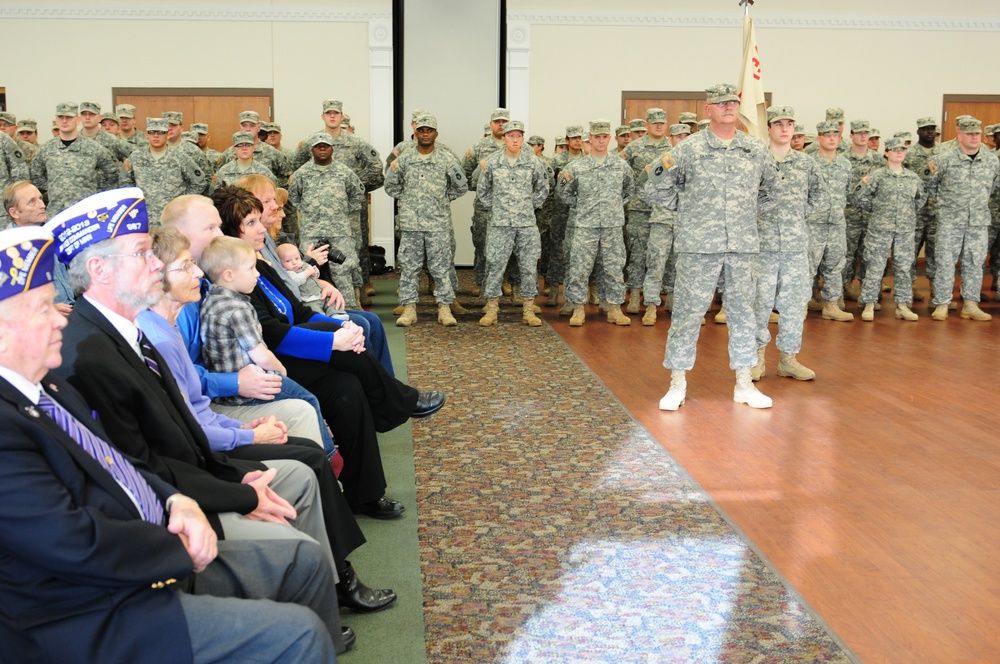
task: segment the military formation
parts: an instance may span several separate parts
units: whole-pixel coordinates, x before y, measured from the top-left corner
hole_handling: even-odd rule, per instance
[[[812,135],[788,105],[768,108],[768,145],[735,129],[739,103],[732,85],[708,88],[704,120],[687,111],[672,121],[659,107],[617,128],[603,118],[567,126],[547,158],[544,137],[526,134],[526,126],[501,107],[492,111],[481,138],[461,155],[439,141],[436,116],[420,108],[411,115],[412,138],[395,146],[384,163],[373,146],[355,135],[340,100],[328,99],[321,104],[322,129],[293,147],[284,146],[281,126],[250,110],[240,113],[231,146],[221,153],[208,148],[209,126],[195,121],[185,133],[182,113],[170,111],[139,126],[134,105],[122,104],[106,114],[96,102],[61,102],[55,109],[52,140],[39,142],[37,121],[0,112],[0,174],[4,186],[27,179],[38,187],[49,216],[98,191],[132,184],[144,189],[153,220],[175,196],[210,192],[249,174],[261,174],[286,191],[300,225],[291,227],[304,255],[317,257],[316,247],[334,249],[344,260],[321,267],[352,309],[369,303],[368,194],[382,186],[397,203],[396,228],[400,282],[397,326],[416,324],[420,273],[429,272],[440,325],[454,327],[457,313],[468,313],[459,303],[451,201],[471,192],[475,197],[470,229],[475,252],[473,295],[484,303],[480,326],[496,326],[502,297],[521,307],[523,323],[539,327],[537,295],[577,327],[586,324],[586,304],[599,305],[609,323],[626,326],[640,313],[643,326],[656,326],[659,311],[672,312],[664,365],[672,370],[671,388],[660,406],[671,411],[683,404],[700,328],[716,297],[724,304],[715,321],[729,324],[731,368],[737,373],[734,399],[759,408],[771,404],[752,384],[766,375],[765,351],[772,339],[768,325],[777,322],[778,375],[809,381],[816,373],[799,362],[804,317],[814,309],[824,321],[851,322],[844,300],[858,300],[862,321],[873,321],[887,291],[882,282],[891,261],[896,320],[918,321],[913,303],[929,297],[932,320],[946,320],[953,309],[965,320],[990,320],[979,306],[981,276],[1000,274],[1000,160],[983,142],[981,121],[968,115],[956,118],[956,138],[942,144],[936,118],[917,118],[914,129],[884,136],[865,119],[847,121],[843,109],[830,107]],[[914,291],[917,256],[924,253],[930,296]],[[961,303],[952,301],[956,265],[961,265]],[[2,223],[24,212],[5,199]],[[984,128],[994,147],[1000,146],[1000,124]]]

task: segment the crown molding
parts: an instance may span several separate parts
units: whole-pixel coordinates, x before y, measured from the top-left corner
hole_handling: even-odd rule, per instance
[[[0,2],[0,19],[115,20],[243,21],[248,22],[365,22],[391,19],[392,11],[381,11],[358,8],[328,8],[320,6],[287,4],[283,3],[279,6],[263,5],[199,5],[181,6],[169,3],[151,3],[140,5],[117,3],[66,3]]]
[[[898,30],[915,31],[1000,31],[1000,17],[856,16],[810,14],[766,14],[753,17],[756,27],[786,29]],[[722,14],[694,13],[597,12],[552,12],[509,13],[508,20],[538,25],[597,26],[615,25],[620,26],[698,28],[740,27],[743,23],[743,15],[737,12]]]

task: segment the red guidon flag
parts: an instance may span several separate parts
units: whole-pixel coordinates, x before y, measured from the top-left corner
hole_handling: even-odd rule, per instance
[[[766,101],[761,78],[761,70],[756,37],[752,19],[748,14],[744,19],[743,44],[743,61],[738,86],[738,92],[741,102],[739,113],[739,117],[746,127],[747,133],[766,143],[768,139],[766,117]]]

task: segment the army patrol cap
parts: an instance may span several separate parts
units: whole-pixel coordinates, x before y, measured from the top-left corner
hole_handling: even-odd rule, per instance
[[[855,120],[851,122],[851,134],[857,133],[870,132],[870,122],[866,120]]]
[[[806,145],[812,144],[816,142],[816,136],[812,134],[806,134],[805,146]]]
[[[646,122],[651,123],[666,123],[667,119],[667,115],[664,109],[655,107],[647,110]]]
[[[800,123],[795,123],[793,132],[793,136],[804,135],[807,133],[804,125]]]
[[[415,122],[415,130],[424,127],[435,129],[438,128],[437,118],[431,114],[426,114],[417,118]]]
[[[181,112],[173,111],[162,112],[162,118],[167,120],[168,123],[172,125],[178,125],[182,124],[183,120],[183,115]]]
[[[253,135],[249,132],[245,131],[241,131],[234,133],[232,139],[234,147],[239,145],[248,144],[252,145],[254,143],[254,139]]]
[[[826,121],[844,122],[845,116],[844,109],[836,107],[826,109]]]
[[[490,128],[490,123],[485,123],[483,127],[483,132],[484,136],[491,135],[492,133],[491,126]]]
[[[17,129],[19,132],[24,131],[33,132],[37,132],[37,123],[34,119],[30,118],[23,118],[17,125]]]
[[[527,141],[528,145],[545,145],[545,140],[542,136],[536,135],[531,135]]]
[[[566,132],[565,137],[566,139],[583,137],[584,129],[582,125],[571,125],[566,127]]]
[[[644,120],[640,119],[634,119],[629,122],[629,127],[630,131],[648,131]]]
[[[430,114],[430,112],[424,109],[416,108],[411,113],[411,122],[415,122],[417,118],[421,116]]]
[[[513,131],[519,131],[524,132],[524,125],[522,121],[511,120],[504,124],[502,130],[503,134]]]
[[[978,134],[982,132],[982,125],[980,120],[971,116],[967,116],[957,123],[957,130],[967,134]]]
[[[590,135],[612,135],[611,125],[611,121],[606,119],[595,119],[590,122]]]
[[[839,132],[839,123],[835,120],[826,120],[826,121],[818,123],[816,127],[817,135],[821,135],[830,132]]]
[[[678,123],[670,126],[669,131],[671,136],[676,136],[684,134],[691,134],[691,128],[688,124],[684,123]]]
[[[880,131],[876,128],[872,128],[874,129],[871,129],[869,134],[869,138],[880,138],[881,136]]]
[[[912,141],[912,134],[907,131],[896,132],[893,136],[893,138],[900,138],[904,140]]]
[[[186,131],[182,133],[182,140],[197,144],[197,133],[193,131]]]
[[[901,149],[905,149],[906,148],[904,139],[899,137],[893,137],[885,140],[885,150],[889,151]]]
[[[80,103],[79,110],[81,112],[91,112],[95,114],[101,114],[101,105],[95,102],[85,101]]]
[[[490,122],[502,119],[503,120],[510,120],[510,114],[508,109],[504,108],[497,108],[492,111],[490,118]]]
[[[710,124],[710,120],[706,119],[697,122],[697,124],[699,131],[703,130],[708,128]]]
[[[249,109],[248,111],[244,111],[239,114],[239,121],[241,124],[245,122],[249,122],[255,124],[260,124],[260,118],[258,113]]]
[[[12,125],[17,125],[17,119],[15,115],[11,113],[7,112],[0,112],[0,119]]]
[[[960,115],[956,117],[956,125],[962,121],[963,120],[968,118],[972,118],[974,116],[968,115]]]
[[[615,131],[616,136],[629,135],[630,131],[629,127],[625,125],[620,125]]]
[[[918,118],[916,122],[917,129],[929,126],[937,126],[937,122],[935,118],[930,116]]]
[[[343,113],[343,102],[339,100],[332,99],[328,99],[323,102],[323,113],[333,110],[338,112]]]
[[[333,137],[325,132],[319,132],[310,136],[309,144],[311,149],[317,145],[323,144],[333,146]]]
[[[56,116],[64,116],[73,117],[78,115],[79,108],[77,104],[73,102],[63,102],[56,105]]]
[[[346,114],[344,114],[342,124],[348,127],[351,127],[351,119],[350,115]]]
[[[582,141],[586,143],[587,141],[588,143],[590,139],[590,135],[589,132],[584,132],[581,137]]]
[[[121,118],[127,118],[134,119],[136,112],[136,107],[132,105],[128,104],[121,104],[115,107],[115,113]]]
[[[146,118],[146,131],[148,132],[153,131],[166,133],[169,128],[169,122],[164,118]]]
[[[568,144],[567,140],[565,136],[556,136],[555,141],[555,145],[557,146],[566,145]]]
[[[208,125],[205,123],[192,123],[190,127],[191,131],[193,131],[197,134],[206,135],[208,134]]]
[[[767,122],[769,123],[780,120],[792,120],[794,123],[794,109],[790,106],[772,106],[767,108]]]
[[[728,83],[721,83],[706,89],[708,103],[715,104],[731,101],[739,102],[739,98],[736,86]]]
[[[681,112],[679,116],[679,122],[687,124],[697,124],[698,122],[696,113],[690,112]]]
[[[101,114],[101,120],[113,120],[115,123],[120,125],[120,119],[118,115],[110,112],[106,112]]]

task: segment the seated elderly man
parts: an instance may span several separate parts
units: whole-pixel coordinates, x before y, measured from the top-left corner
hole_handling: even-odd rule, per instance
[[[0,312],[0,489],[0,631],[5,661],[97,664],[156,660],[165,663],[221,661],[336,662],[329,634],[341,632],[335,603],[328,589],[333,578],[316,542],[305,540],[219,541],[197,502],[164,481],[139,460],[118,452],[77,391],[49,371],[59,367],[62,330],[68,322],[54,305],[52,236],[38,227],[10,229],[0,234]]]

